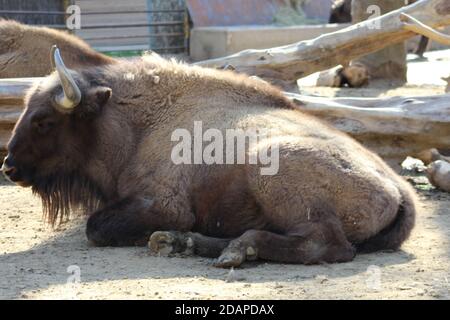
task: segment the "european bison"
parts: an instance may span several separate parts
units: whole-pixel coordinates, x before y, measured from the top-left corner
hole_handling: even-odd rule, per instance
[[[57,70],[29,91],[24,112],[14,130],[2,170],[9,179],[24,187],[31,186],[33,191],[42,198],[46,214],[51,222],[69,214],[70,209],[80,208],[89,214],[86,231],[88,240],[99,246],[125,246],[141,244],[149,238],[152,250],[168,253],[187,251],[203,256],[217,257],[216,266],[223,267],[239,266],[245,261],[259,258],[278,262],[312,264],[324,262],[340,262],[352,260],[356,252],[367,252],[384,249],[398,249],[409,235],[415,220],[414,194],[409,185],[378,157],[348,136],[301,112],[277,89],[266,83],[227,71],[222,71],[184,65],[155,56],[77,71],[67,70],[56,49],[53,60]],[[174,132],[191,133],[200,120],[204,129],[216,130],[210,140],[233,129],[249,130],[253,128],[270,131],[270,139],[261,139],[245,152],[249,159],[262,150],[278,151],[278,172],[273,175],[263,175],[264,162],[235,164],[205,163],[190,164],[191,154],[186,162],[175,163],[173,156],[175,146]],[[238,142],[233,139],[231,146],[237,148]],[[215,149],[215,157],[222,152]]]
[[[73,68],[95,66],[114,63],[114,59],[99,53],[92,49],[89,45],[79,38],[65,32],[43,27],[28,26],[12,20],[8,20],[0,19],[0,78],[29,77],[38,77],[48,75],[53,70],[48,57],[49,48],[54,44],[63,50],[63,57],[69,67]]]

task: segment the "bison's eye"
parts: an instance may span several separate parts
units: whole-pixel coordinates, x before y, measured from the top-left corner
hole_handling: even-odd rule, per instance
[[[55,121],[51,119],[41,119],[33,121],[33,126],[38,133],[41,134],[45,134],[52,130],[53,129],[55,125]]]

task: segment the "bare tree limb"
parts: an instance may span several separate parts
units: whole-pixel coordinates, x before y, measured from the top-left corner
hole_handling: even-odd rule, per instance
[[[23,110],[23,101],[27,90],[33,85],[34,81],[39,81],[40,78],[12,78],[10,79],[0,79],[0,154],[4,154],[6,150],[6,145],[10,137],[13,128]]]
[[[445,161],[439,160],[430,164],[427,169],[427,176],[431,184],[440,189],[444,191],[450,192],[450,163]]]
[[[434,148],[450,150],[450,94],[424,97],[364,98],[331,98],[307,96],[290,93],[284,93],[287,97],[296,103],[302,111],[313,115],[326,121],[336,128],[349,134],[367,147],[380,155],[392,165],[398,164],[408,155],[415,156],[423,150]],[[39,81],[40,77],[30,79],[0,79],[0,153],[5,151],[6,145],[14,125],[18,120],[23,108],[23,100],[26,90],[33,85],[34,81]]]
[[[345,64],[354,59],[376,51],[414,36],[416,34],[404,28],[404,22],[399,18],[402,13],[412,16],[428,26],[435,28],[442,26],[450,25],[450,0],[422,0],[413,4],[391,12],[382,16],[353,25],[339,31],[322,35],[312,40],[304,41],[284,46],[261,50],[247,50],[225,57],[198,62],[197,65],[208,67],[220,67],[227,64],[233,65],[238,71],[268,79],[279,79],[292,82],[315,72],[329,69],[340,64]]]
[[[428,26],[416,19],[407,14],[403,13],[399,16],[403,22],[405,22],[403,26],[405,30],[411,31],[445,45],[450,45],[450,36],[439,32]]]
[[[450,157],[442,155],[436,148],[432,148],[430,149],[424,150],[416,155],[416,158],[420,159],[426,165],[427,165],[435,161],[442,160],[450,163]]]
[[[417,156],[421,151],[432,148],[450,150],[450,95],[444,95],[417,97],[370,98],[330,98],[306,96],[290,93],[284,93],[297,104],[302,111],[324,120],[341,131],[348,133],[361,143],[381,156],[391,164],[398,164],[407,156]]]

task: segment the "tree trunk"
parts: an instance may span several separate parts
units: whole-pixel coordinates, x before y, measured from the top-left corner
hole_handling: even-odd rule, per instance
[[[228,64],[234,66],[236,71],[258,76],[272,82],[276,80],[281,80],[292,84],[298,79],[319,71],[326,70],[341,64],[345,64],[360,57],[377,51],[393,44],[404,41],[416,35],[405,23],[403,13],[410,15],[428,26],[435,28],[450,25],[450,0],[421,0],[416,3],[381,16],[374,21],[365,21],[336,32],[324,34],[314,39],[274,48],[255,50],[249,49],[226,57],[202,61],[194,64],[206,67],[222,67]],[[380,24],[382,28],[373,28],[374,22]]]
[[[422,151],[432,148],[443,150],[450,149],[450,95],[411,97],[374,98],[331,98],[307,96],[289,93],[285,93],[287,97],[297,104],[302,111],[324,120],[339,130],[347,133],[388,162],[392,167],[397,169],[400,162],[408,156],[417,157]]]
[[[407,79],[406,50],[406,46],[404,42],[400,42],[400,43],[390,46],[379,51],[360,58],[354,61],[362,63],[368,68],[369,74],[372,79],[387,79],[396,80],[400,83],[406,83]],[[367,20],[378,10],[380,14],[385,14],[391,11],[399,9],[405,5],[405,0],[352,0],[352,19],[353,23],[356,23]]]

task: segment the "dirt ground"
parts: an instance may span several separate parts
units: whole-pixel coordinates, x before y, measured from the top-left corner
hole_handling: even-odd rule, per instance
[[[84,232],[85,218],[79,217],[53,230],[42,221],[40,200],[32,196],[30,189],[17,188],[0,177],[0,299],[232,299],[450,299],[450,194],[431,189],[425,184],[418,185],[419,203],[417,224],[411,237],[398,252],[382,252],[357,256],[354,261],[348,263],[312,266],[276,264],[263,262],[247,264],[243,268],[230,271],[212,267],[210,259],[200,258],[162,257],[152,256],[146,248],[89,248]],[[432,85],[408,86],[391,90],[385,87],[357,90],[350,89],[302,88],[303,93],[318,94],[329,96],[370,96],[440,94],[444,92],[444,86],[440,83]]]
[[[433,190],[419,191],[420,204],[416,226],[411,237],[399,252],[382,252],[357,256],[354,261],[348,263],[312,266],[278,264],[261,262],[248,264],[242,269],[236,269],[231,276],[229,271],[212,267],[210,259],[199,258],[161,257],[152,256],[145,247],[135,248],[97,248],[89,247],[84,234],[84,218],[78,218],[54,230],[43,223],[40,202],[29,190],[14,186],[2,179],[0,183],[0,299],[227,299],[427,299],[450,299],[450,194]]]

